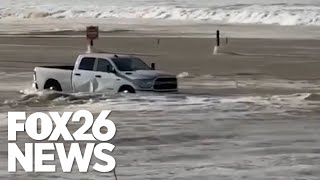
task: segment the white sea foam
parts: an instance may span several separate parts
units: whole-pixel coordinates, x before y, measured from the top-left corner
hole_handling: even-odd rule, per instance
[[[108,18],[135,19],[154,19],[177,20],[197,22],[239,23],[262,24],[295,25],[320,25],[320,4],[316,1],[307,1],[303,4],[299,1],[294,0],[286,1],[286,3],[281,3],[273,4],[278,1],[261,2],[256,0],[247,1],[242,1],[240,5],[238,1],[230,1],[226,2],[199,0],[201,1],[187,1],[181,0],[172,2],[168,0],[157,1],[151,0],[141,0],[133,2],[129,1],[113,2],[109,0],[103,1],[99,0],[95,0],[91,2],[80,0],[63,1],[59,0],[55,1],[50,0],[46,1],[33,0],[29,1],[20,0],[12,2],[9,0],[2,0],[0,7],[0,19],[5,19],[9,18],[16,19],[28,19],[51,18],[65,19],[76,18],[90,18],[99,19],[103,21]]]
[[[88,109],[94,112],[99,111],[106,108],[115,111],[153,111],[176,112],[197,110],[210,111],[214,111],[216,115],[220,113],[226,115],[225,112],[228,111],[228,116],[232,116],[234,111],[234,116],[239,116],[252,113],[282,113],[290,110],[299,111],[311,107],[318,106],[318,101],[310,104],[308,100],[305,100],[312,94],[306,93],[299,94],[264,96],[251,96],[229,97],[207,96],[194,96],[176,95],[170,96],[146,95],[136,95],[123,97],[111,98],[93,101],[87,101],[87,103],[75,104],[70,105],[66,108],[74,110],[83,109]]]
[[[177,76],[177,78],[183,78],[190,77],[190,74],[187,72],[181,72],[183,73],[179,73]]]

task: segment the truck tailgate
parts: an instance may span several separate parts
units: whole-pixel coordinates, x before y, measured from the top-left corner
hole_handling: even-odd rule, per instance
[[[44,89],[45,85],[46,82],[51,79],[54,80],[58,81],[61,87],[64,92],[73,92],[72,83],[72,74],[73,70],[66,69],[62,69],[49,67],[36,67],[34,70],[36,75],[36,79],[35,80],[37,84],[39,90],[40,90]]]

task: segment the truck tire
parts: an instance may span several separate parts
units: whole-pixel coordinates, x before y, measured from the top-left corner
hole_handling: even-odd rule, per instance
[[[118,91],[120,93],[135,93],[135,90],[132,86],[128,85],[124,85],[120,87]]]
[[[48,79],[50,80],[47,80],[45,84],[44,89],[47,89],[57,91],[62,91],[62,89],[60,83],[56,80],[52,79]]]

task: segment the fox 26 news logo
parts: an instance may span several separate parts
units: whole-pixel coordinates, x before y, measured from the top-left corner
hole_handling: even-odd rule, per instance
[[[79,172],[87,172],[93,155],[103,163],[95,163],[92,168],[96,171],[101,172],[110,172],[115,168],[116,162],[114,158],[104,152],[112,152],[115,146],[107,142],[115,136],[116,132],[115,124],[107,118],[111,111],[102,111],[95,120],[92,114],[89,111],[81,110],[74,113],[70,112],[65,112],[61,115],[57,112],[50,112],[47,114],[40,112],[33,113],[27,117],[26,112],[8,112],[8,172],[17,172],[17,163],[20,163],[25,172],[56,172],[56,165],[51,164],[58,164],[51,161],[59,159],[61,166],[63,172],[71,172],[74,161],[76,161]],[[85,120],[83,125],[72,134],[69,131],[67,125],[70,120],[74,123],[79,123],[81,119]],[[23,144],[17,142],[17,136],[18,132],[25,134],[35,141],[35,143],[28,142]],[[81,148],[77,141],[85,141],[85,149]],[[60,137],[66,142],[57,142]],[[37,142],[44,140],[48,141],[47,143]],[[107,129],[106,133],[101,132],[103,129]],[[92,133],[87,133],[91,127]],[[101,141],[98,143],[94,142]]]

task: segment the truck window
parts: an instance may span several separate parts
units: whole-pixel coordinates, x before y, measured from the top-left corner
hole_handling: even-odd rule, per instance
[[[122,57],[120,58],[115,58],[111,59],[118,69],[118,70],[123,71],[128,71],[145,70],[150,70],[150,67],[145,64],[141,59],[133,57]]]
[[[79,69],[82,70],[93,70],[95,61],[95,58],[83,58],[81,61],[80,66],[79,64]]]
[[[112,66],[110,62],[108,60],[104,59],[98,59],[97,70],[95,71],[106,72],[110,72],[110,70]]]

